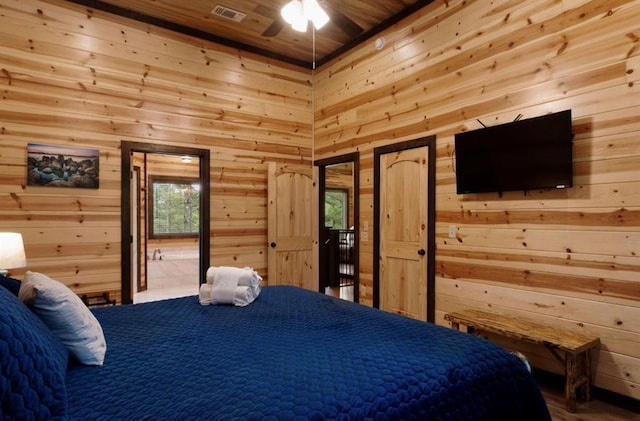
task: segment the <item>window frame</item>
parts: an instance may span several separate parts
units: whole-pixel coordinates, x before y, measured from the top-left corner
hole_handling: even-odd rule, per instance
[[[344,218],[342,219],[343,227],[339,229],[349,229],[349,199],[350,201],[349,194],[349,189],[345,188],[335,187],[325,187],[325,197],[323,198],[326,204],[326,197],[327,193],[336,193],[334,192],[340,193],[344,195],[343,208],[342,217]],[[327,212],[325,207],[325,213]],[[327,224],[325,219],[325,225]],[[325,215],[326,220],[326,215]]]
[[[200,179],[192,177],[166,176],[158,175],[149,175],[149,184],[148,188],[149,192],[148,197],[149,197],[148,210],[148,239],[176,239],[199,238],[201,220],[195,232],[189,233],[156,233],[154,230],[154,205],[155,201],[154,194],[154,183],[167,184],[181,184],[200,185]],[[198,206],[200,206],[200,202],[198,199]],[[199,193],[200,194],[201,190],[200,188]]]

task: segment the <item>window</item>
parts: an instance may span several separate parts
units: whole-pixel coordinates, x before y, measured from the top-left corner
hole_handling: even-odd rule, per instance
[[[325,189],[325,226],[335,229],[348,229],[348,190],[332,189]]]
[[[149,216],[149,238],[168,238],[197,237],[199,232],[199,222],[200,188],[198,179],[174,177],[150,176]]]

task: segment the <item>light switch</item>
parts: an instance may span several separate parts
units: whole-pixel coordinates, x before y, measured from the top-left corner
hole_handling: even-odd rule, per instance
[[[448,237],[451,238],[456,238],[457,230],[457,229],[456,225],[449,225]]]

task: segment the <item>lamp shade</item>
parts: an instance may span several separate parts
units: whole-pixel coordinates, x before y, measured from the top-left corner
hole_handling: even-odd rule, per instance
[[[5,232],[0,232],[0,269],[2,270],[25,267],[26,265],[26,257],[21,233]]]

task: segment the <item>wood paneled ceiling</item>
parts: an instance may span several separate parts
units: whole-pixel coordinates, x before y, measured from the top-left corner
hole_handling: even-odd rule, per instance
[[[314,34],[310,24],[306,33],[297,32],[284,22],[280,15],[280,9],[290,0],[67,0],[73,3],[200,38],[308,68],[319,66],[371,37],[434,0],[319,0],[320,5],[326,10],[332,20]],[[238,22],[212,12],[219,6],[228,10],[218,9],[224,15],[245,16]]]

